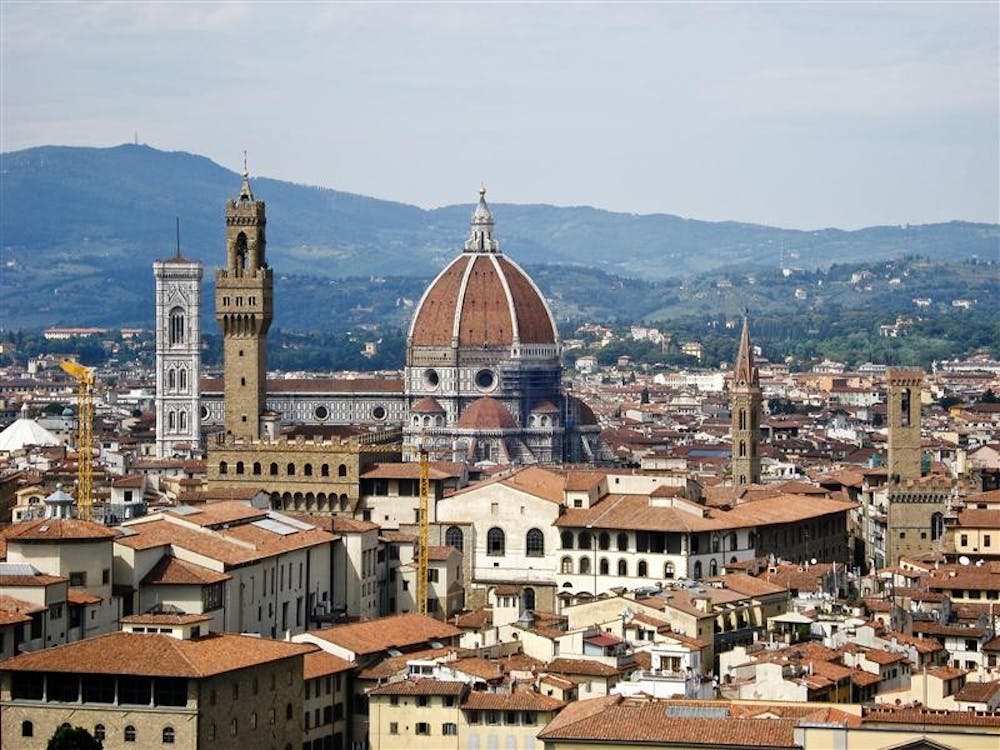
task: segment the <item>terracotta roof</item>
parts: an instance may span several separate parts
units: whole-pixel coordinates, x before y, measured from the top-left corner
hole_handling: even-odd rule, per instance
[[[484,396],[474,401],[465,408],[457,423],[457,427],[461,429],[489,430],[494,429],[516,429],[517,425],[513,417],[505,406],[499,401],[488,396]]]
[[[554,413],[558,414],[561,410],[550,401],[546,400],[538,401],[532,406],[530,411],[533,413],[545,414],[550,413]]]
[[[427,552],[429,561],[446,561],[452,554],[461,555],[454,547],[448,546],[442,546],[428,545]]]
[[[68,582],[69,578],[44,574],[36,574],[34,575],[0,575],[0,586],[48,586],[56,584]]]
[[[14,657],[3,662],[2,669],[9,671],[37,671],[201,678],[306,654],[313,646],[232,634],[215,634],[196,639],[182,640],[163,634],[141,634],[117,632]]]
[[[994,698],[1000,691],[1000,680],[994,680],[989,682],[967,682],[954,696],[957,701],[984,703],[988,702]]]
[[[6,595],[0,595],[0,626],[11,625],[30,621],[30,615],[36,613],[46,611],[46,607],[42,605],[38,605]]]
[[[373,664],[360,670],[357,674],[357,678],[361,680],[375,680],[380,682],[399,676],[404,676],[408,669],[408,663],[412,660],[417,659],[435,661],[446,661],[454,658],[456,647],[445,646],[440,648],[433,648],[410,651],[399,656],[392,656],[378,660]]]
[[[75,541],[113,539],[117,536],[116,532],[99,524],[77,519],[36,519],[15,524],[7,528],[2,532],[4,537],[9,541],[30,542]]]
[[[410,409],[410,413],[444,414],[445,410],[439,402],[431,396],[427,396],[417,401]]]
[[[120,622],[126,624],[174,625],[172,626],[190,625],[202,622],[209,622],[213,619],[211,616],[202,614],[178,614],[156,613],[146,613],[122,617]]]
[[[601,662],[583,659],[558,658],[549,662],[545,667],[547,671],[559,674],[578,675],[597,677],[611,677],[620,675],[622,670]]]
[[[387,695],[429,695],[460,696],[466,688],[465,683],[457,681],[447,681],[422,678],[420,679],[409,679],[396,681],[371,689],[368,694],[374,696]]]
[[[1000,727],[1000,715],[987,715],[965,711],[934,710],[921,708],[896,708],[888,706],[879,706],[864,708],[861,721],[864,725],[877,724],[891,724],[987,727]]]
[[[68,604],[81,606],[86,606],[96,604],[104,600],[100,597],[89,593],[83,590],[73,588],[68,591],[66,600]]]
[[[415,312],[409,338],[414,346],[446,346],[451,344],[457,329],[459,346],[509,346],[514,343],[515,325],[519,341],[524,344],[555,344],[556,335],[547,306],[537,289],[520,268],[499,253],[466,253],[455,258],[428,287]]]
[[[233,524],[243,523],[250,520],[264,519],[268,516],[266,510],[254,508],[247,504],[239,501],[226,500],[197,506],[194,512],[185,513],[182,518],[186,521],[208,528],[213,528]],[[261,491],[257,489],[240,488],[243,493],[250,492],[252,496]]]
[[[141,585],[204,585],[218,583],[231,579],[231,576],[195,564],[180,560],[172,556],[164,555],[142,580]]]
[[[529,690],[516,690],[508,693],[496,693],[481,691],[470,691],[460,708],[467,710],[530,711],[548,712],[556,711],[565,705],[563,701]]]
[[[303,679],[309,680],[354,669],[355,665],[351,662],[321,650],[315,650],[305,654]]]
[[[407,613],[361,622],[344,624],[325,629],[309,631],[312,636],[335,644],[355,654],[372,654],[384,651],[390,648],[399,648],[416,645],[436,640],[456,638],[463,633],[460,629],[426,616],[413,613]]]
[[[363,479],[374,478],[419,479],[419,462],[413,461],[404,461],[395,463],[379,463],[368,466],[360,475]],[[457,462],[429,462],[429,477],[433,480],[441,480],[463,476],[464,464]]]

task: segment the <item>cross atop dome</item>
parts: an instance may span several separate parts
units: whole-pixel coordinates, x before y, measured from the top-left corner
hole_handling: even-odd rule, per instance
[[[472,216],[470,234],[464,246],[465,252],[486,253],[500,253],[499,242],[495,239],[493,234],[494,222],[493,217],[485,201],[486,189],[483,185],[479,191],[479,202]]]

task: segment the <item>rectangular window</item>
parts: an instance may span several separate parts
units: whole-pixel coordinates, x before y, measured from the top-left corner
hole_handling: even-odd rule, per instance
[[[983,536],[983,546],[987,548],[991,546],[991,535],[987,534],[986,534],[984,535]]]
[[[415,733],[418,735],[430,735],[430,724],[426,722],[418,722],[415,726]]]
[[[102,571],[102,584],[110,584],[110,569],[105,567]]]
[[[966,534],[961,534],[960,537],[960,545],[964,547],[968,546],[968,535]]]
[[[442,725],[442,734],[448,736],[453,736],[457,735],[457,724],[449,722]]]
[[[429,705],[429,701],[428,696],[423,695],[417,696],[416,705],[421,707],[425,707]]]
[[[87,576],[85,571],[71,571],[69,574],[69,585],[72,587],[86,587]]]
[[[394,735],[398,735],[399,731],[398,722],[390,722],[389,727],[389,734]]]
[[[487,725],[500,725],[500,711],[491,710],[487,711],[486,720]]]

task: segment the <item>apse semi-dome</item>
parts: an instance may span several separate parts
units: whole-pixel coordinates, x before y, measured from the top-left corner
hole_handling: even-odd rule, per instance
[[[427,289],[414,314],[409,336],[411,346],[508,347],[514,345],[557,345],[557,331],[553,317],[539,289],[523,270],[500,252],[498,241],[493,236],[494,221],[485,201],[485,190],[480,190],[479,203],[473,215],[471,232],[463,252],[446,267]]]

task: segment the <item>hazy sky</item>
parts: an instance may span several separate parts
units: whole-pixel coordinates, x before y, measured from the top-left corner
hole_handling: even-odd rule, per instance
[[[965,220],[998,222],[1000,159],[998,155],[998,3],[557,3],[70,3],[1,1],[0,146],[4,152],[42,144],[112,145],[138,138],[155,148],[196,152],[237,170],[247,148],[252,173],[426,206],[473,202],[482,181],[495,202],[583,204],[636,213],[665,212],[701,219],[730,219],[804,228]]]

